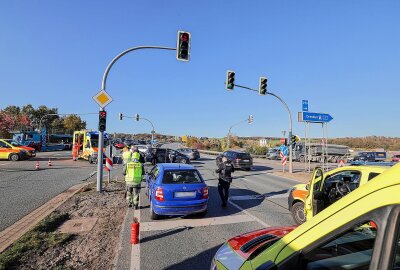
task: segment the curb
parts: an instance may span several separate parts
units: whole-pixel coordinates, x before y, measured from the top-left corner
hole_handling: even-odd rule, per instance
[[[73,186],[44,204],[27,215],[15,223],[4,230],[0,232],[0,254],[5,250],[22,236],[34,227],[43,219],[51,213],[65,202],[74,195],[91,183],[80,184]]]

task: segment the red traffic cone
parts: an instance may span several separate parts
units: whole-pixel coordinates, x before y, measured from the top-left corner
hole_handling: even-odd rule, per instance
[[[48,166],[52,166],[51,160],[49,158],[48,165]]]
[[[39,170],[39,161],[37,161],[35,166],[35,170]]]

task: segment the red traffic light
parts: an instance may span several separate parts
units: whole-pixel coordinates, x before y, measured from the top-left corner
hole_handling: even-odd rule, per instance
[[[102,118],[106,118],[107,114],[106,111],[100,111],[99,113],[99,117]]]
[[[183,33],[181,36],[181,40],[184,42],[187,42],[189,39],[189,35],[187,33]]]

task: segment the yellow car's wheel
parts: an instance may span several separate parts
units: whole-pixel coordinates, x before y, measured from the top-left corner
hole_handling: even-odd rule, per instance
[[[9,160],[12,161],[18,161],[20,158],[18,154],[14,153],[13,153],[9,155]]]
[[[299,225],[305,222],[306,220],[305,212],[304,211],[304,203],[302,202],[298,202],[294,203],[291,209],[292,215],[295,222]]]

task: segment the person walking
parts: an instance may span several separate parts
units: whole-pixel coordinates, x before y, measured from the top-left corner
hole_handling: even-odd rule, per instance
[[[230,182],[231,184],[232,180],[232,175],[230,175],[234,172],[234,168],[230,161],[225,157],[222,157],[222,162],[218,164],[218,168],[216,169],[216,173],[219,173],[218,191],[222,202],[222,207],[226,207],[229,195]]]
[[[139,159],[133,158],[132,162],[127,163],[127,168],[125,177],[126,189],[126,197],[128,205],[128,207],[132,207],[132,206],[136,209],[138,209],[139,205],[139,197],[141,188],[142,176],[143,171],[142,170],[142,165],[139,161]]]

